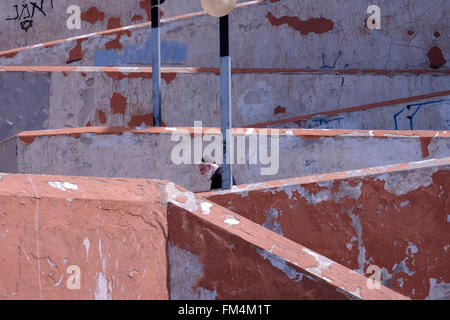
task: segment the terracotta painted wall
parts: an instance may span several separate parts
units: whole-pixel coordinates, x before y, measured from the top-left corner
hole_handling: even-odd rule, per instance
[[[450,205],[449,201],[450,161],[449,158],[382,168],[378,168],[294,179],[286,181],[267,183],[267,186],[243,186],[230,193],[226,192],[204,194],[211,200],[298,243],[302,244],[359,273],[369,275],[368,268],[373,265],[380,267],[382,284],[414,299],[441,299],[450,297],[450,255],[448,251],[450,247]]]
[[[110,180],[95,178],[22,175],[0,175],[0,299],[156,299],[168,299],[166,242],[167,230],[166,207],[160,204],[161,192],[156,181],[125,179]],[[79,289],[72,285],[70,266],[76,266],[80,277]]]
[[[304,247],[278,235],[226,209],[191,194],[179,195],[173,194],[168,211],[169,238],[168,247],[171,299],[178,299],[290,299],[294,300],[311,299],[406,299],[402,295],[383,286],[376,289],[369,289],[366,278]]]

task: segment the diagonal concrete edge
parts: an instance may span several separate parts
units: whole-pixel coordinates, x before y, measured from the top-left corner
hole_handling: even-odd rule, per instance
[[[216,195],[221,195],[233,193],[238,193],[253,190],[262,190],[271,189],[289,186],[306,184],[311,183],[345,179],[355,177],[362,177],[386,173],[406,171],[415,169],[424,168],[440,167],[450,165],[450,157],[445,158],[435,159],[406,163],[403,163],[377,167],[373,168],[368,168],[331,173],[307,176],[303,177],[293,178],[250,184],[235,186],[230,190],[224,190],[210,191],[197,193],[198,196],[207,198]]]
[[[235,254],[241,254],[236,243],[240,243],[240,247],[247,246],[247,250],[255,250],[266,259],[270,260],[272,267],[280,269],[280,264],[294,272],[303,275],[296,281],[301,281],[304,275],[313,279],[323,286],[321,293],[310,298],[327,298],[326,289],[341,292],[353,299],[376,300],[407,299],[406,297],[386,287],[382,286],[374,290],[370,289],[367,278],[303,246],[285,238],[260,226],[253,222],[201,197],[169,183],[165,188],[166,200],[169,204],[168,215],[169,223],[169,251],[174,249],[187,251],[194,255],[201,263],[203,272],[195,284],[204,284],[207,288],[195,288],[208,291],[212,298],[229,298],[232,290],[228,286],[232,286],[234,294],[240,283],[230,284],[239,276],[228,269],[239,268],[230,253],[218,253],[227,250],[220,246],[225,242],[230,241],[231,252],[236,249]],[[178,274],[171,273],[171,279],[176,285],[178,277],[185,272],[189,272],[189,266],[182,268],[178,267]],[[250,264],[255,263],[253,271],[248,265],[247,271],[251,272],[264,269],[262,265],[252,261],[246,261]],[[179,264],[177,254],[169,258],[169,265]],[[242,296],[246,298],[262,297],[254,287],[255,293]],[[293,296],[284,296],[275,292],[273,298],[288,298]],[[278,278],[272,274],[263,272],[262,276]],[[220,265],[222,270],[208,271]],[[179,286],[171,285],[171,290],[179,290]],[[298,295],[303,292],[299,283]],[[258,288],[269,291],[275,288]],[[252,253],[241,253],[244,257]],[[172,297],[179,292],[171,292]],[[228,273],[232,278],[226,278]],[[227,257],[233,261],[227,261]],[[306,298],[300,296],[296,298]],[[240,290],[249,290],[244,288]]]

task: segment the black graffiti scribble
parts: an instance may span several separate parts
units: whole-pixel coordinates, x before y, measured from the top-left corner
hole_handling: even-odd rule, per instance
[[[33,20],[26,20],[20,23],[22,29],[25,30],[26,33],[30,27],[31,29],[33,22]]]
[[[40,12],[43,16],[47,16],[44,7],[44,1],[46,0],[41,0],[39,5],[35,2],[31,1],[27,3],[22,4],[19,15],[19,5],[14,5],[16,16],[14,17],[6,18],[7,21],[11,20],[16,21],[20,21],[20,25],[22,29],[26,32],[33,26],[33,19],[35,15],[35,12]],[[53,10],[53,0],[50,0],[50,5]]]

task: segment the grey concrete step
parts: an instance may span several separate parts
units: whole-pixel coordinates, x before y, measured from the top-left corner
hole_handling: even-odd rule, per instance
[[[424,74],[412,76],[407,73],[392,75],[383,75],[373,72],[362,72],[350,75],[318,70],[314,73],[296,69],[233,69],[232,82],[233,127],[257,126],[277,126],[295,128],[302,127],[399,130],[449,130],[448,75]],[[23,131],[90,126],[123,126],[135,127],[152,125],[151,69],[145,68],[46,67],[0,67],[0,88],[0,141]],[[204,127],[220,126],[219,78],[217,69],[177,68],[163,70],[162,93],[162,119],[166,126],[194,126],[194,121],[201,121]],[[408,111],[407,105],[424,104],[412,107]],[[412,125],[407,117],[413,114]]]
[[[168,180],[193,191],[209,190],[209,180],[200,175],[198,167],[194,162],[205,154],[222,154],[220,129],[169,128],[153,128],[141,130],[113,127],[93,127],[42,131],[24,132],[0,143],[0,172],[89,176],[148,178]],[[450,156],[450,133],[446,131],[385,131],[274,129],[269,131],[261,129],[233,129],[234,152],[233,171],[238,184],[254,183],[296,177],[372,167],[446,157]],[[201,144],[199,149],[194,143],[196,137]]]
[[[445,1],[439,6],[431,6],[422,0],[398,1],[380,0],[379,5],[382,10],[382,30],[369,30],[366,26],[368,4],[357,0],[334,2],[326,0],[286,0],[274,1],[265,0],[244,3],[231,13],[231,48],[234,67],[277,68],[306,68],[332,70],[336,69],[357,70],[368,68],[383,70],[449,70],[447,62],[449,58],[450,43],[447,39],[446,13],[450,4]],[[108,66],[147,65],[151,63],[151,38],[150,24],[114,29],[28,48],[1,52],[0,65],[63,65],[67,63],[90,66]],[[192,15],[164,19],[161,32],[163,64],[208,67],[219,66],[218,20],[200,12]]]

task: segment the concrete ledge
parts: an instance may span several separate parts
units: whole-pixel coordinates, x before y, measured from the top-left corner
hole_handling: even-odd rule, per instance
[[[0,158],[8,159],[6,163],[0,162],[0,171],[17,170],[12,173],[55,174],[63,175],[148,178],[168,180],[195,192],[209,189],[210,183],[208,179],[201,175],[194,161],[194,141],[200,140],[204,152],[207,147],[214,148],[211,141],[220,141],[220,130],[216,128],[151,128],[142,130],[117,127],[91,127],[83,128],[28,132],[24,132],[1,144],[9,144],[0,148]],[[234,163],[239,159],[241,164],[233,165],[234,174],[238,184],[253,183],[355,169],[367,168],[399,163],[446,157],[450,156],[448,142],[450,134],[448,131],[394,131],[275,129],[241,129],[237,128],[233,130],[235,149]],[[263,143],[267,137],[267,157],[271,157],[269,163],[260,161],[265,157],[261,148],[256,154],[256,164],[250,164],[250,144]],[[180,158],[179,150],[181,141],[186,141],[186,159]],[[238,137],[245,143],[245,148],[239,148],[241,154],[238,159]]]
[[[167,232],[167,208],[161,204],[161,192],[156,181],[128,179],[109,179],[55,176],[11,175],[0,174],[0,181],[0,283],[0,299],[46,299],[88,299],[168,299],[166,242]],[[70,279],[73,271],[80,276],[79,290]]]
[[[298,178],[236,187],[229,192],[225,191],[203,193],[198,194],[294,241],[302,244],[361,274],[372,275],[375,270],[380,270],[383,284],[413,299],[444,299],[450,295],[450,273],[448,267],[450,260],[450,222],[448,198],[450,175],[450,158],[445,158],[373,168]]]
[[[0,299],[83,299],[87,300],[126,299],[279,299],[288,297],[292,299],[405,299],[407,298],[383,286],[375,290],[368,289],[368,279],[310,250],[261,227],[254,223],[169,182],[150,180],[0,174],[0,251],[2,255],[0,262]]]
[[[293,128],[351,129],[412,130],[446,130],[450,128],[448,77],[439,71],[414,76],[404,73],[393,76],[367,72],[343,76],[335,71],[311,70],[307,71],[295,69],[233,69],[232,103],[233,127],[247,127],[278,126]],[[23,67],[0,67],[0,89],[0,141],[22,131],[90,126],[126,126],[131,127],[152,126],[153,122],[151,89],[152,85],[152,68],[132,67],[113,68],[81,67]],[[168,126],[193,126],[195,121],[201,121],[204,127],[214,127],[220,124],[219,78],[217,68],[162,68],[162,121]]]
[[[168,211],[168,223],[169,227],[168,248],[170,271],[170,286],[172,299],[306,299],[353,299],[376,300],[405,299],[405,297],[383,286],[376,290],[369,290],[367,283],[368,279],[302,246],[259,226],[247,219],[200,198],[196,198],[191,196],[179,196],[170,203]]]

